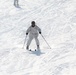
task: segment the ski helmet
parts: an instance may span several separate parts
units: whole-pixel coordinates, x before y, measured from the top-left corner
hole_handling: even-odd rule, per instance
[[[33,21],[31,23],[33,28],[34,26],[35,28],[35,21]]]

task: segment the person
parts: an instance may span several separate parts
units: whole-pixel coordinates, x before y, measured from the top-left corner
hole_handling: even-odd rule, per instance
[[[19,6],[19,3],[18,5],[19,1],[20,0],[14,0],[14,6]]]
[[[41,29],[36,25],[35,21],[32,21],[31,24],[31,26],[27,29],[26,34],[27,36],[29,33],[29,40],[28,38],[26,49],[29,50],[29,47],[32,40],[35,39],[38,51],[40,49],[38,37],[38,34],[41,34]]]

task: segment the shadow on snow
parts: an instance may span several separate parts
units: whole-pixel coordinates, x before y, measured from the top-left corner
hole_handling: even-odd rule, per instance
[[[43,55],[41,54],[45,54],[43,53],[39,50],[37,51],[30,51],[30,54],[34,54],[38,56]]]

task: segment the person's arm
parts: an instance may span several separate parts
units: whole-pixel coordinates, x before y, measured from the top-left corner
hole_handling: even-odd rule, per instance
[[[26,34],[27,36],[30,31],[30,26],[26,31]]]
[[[37,25],[37,29],[41,35],[41,30]]]

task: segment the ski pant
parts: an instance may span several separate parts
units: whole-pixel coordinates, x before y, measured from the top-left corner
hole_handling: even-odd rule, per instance
[[[14,0],[14,5],[16,6],[20,5],[18,4],[19,0]]]
[[[32,40],[35,39],[37,47],[39,45],[38,34],[33,34],[35,35],[31,34],[30,33],[29,38],[27,42],[27,46],[29,46],[30,45]]]

